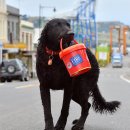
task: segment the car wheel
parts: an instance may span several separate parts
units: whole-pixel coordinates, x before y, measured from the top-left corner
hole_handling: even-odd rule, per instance
[[[16,69],[17,68],[13,65],[8,65],[7,70],[7,72],[11,74],[15,73]]]
[[[29,79],[29,75],[28,74],[25,78],[25,81],[29,81],[30,77]]]
[[[1,78],[0,81],[1,82],[3,83],[7,80],[5,78]]]
[[[7,79],[7,82],[12,82],[12,80],[11,79]]]
[[[24,77],[23,74],[20,78],[20,81],[24,81]]]
[[[122,66],[121,64],[120,68],[124,67]]]

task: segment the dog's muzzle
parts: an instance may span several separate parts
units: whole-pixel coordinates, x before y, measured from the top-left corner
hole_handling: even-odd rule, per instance
[[[67,35],[74,35],[74,32],[71,30],[70,29],[67,33]]]
[[[69,30],[63,37],[63,41],[65,41],[65,43],[70,43],[74,38],[74,32],[71,30]]]

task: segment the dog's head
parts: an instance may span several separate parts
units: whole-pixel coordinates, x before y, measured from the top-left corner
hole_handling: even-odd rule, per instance
[[[41,44],[43,44],[49,48],[50,49],[54,51],[56,51],[60,50],[60,41],[62,37],[63,41],[63,48],[64,48],[70,45],[70,42],[73,40],[74,34],[71,29],[70,26],[70,24],[64,19],[54,19],[50,21],[49,21],[44,28],[41,34],[41,36],[39,40]]]

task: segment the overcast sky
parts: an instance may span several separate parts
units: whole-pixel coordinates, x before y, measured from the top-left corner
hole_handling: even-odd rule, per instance
[[[99,21],[120,21],[126,24],[129,24],[130,26],[130,0],[97,0],[96,13],[96,20]],[[19,8],[21,14],[26,14],[30,16],[39,16],[39,5],[41,4],[43,6],[49,6],[56,7],[57,11],[58,12],[62,12],[69,9],[74,8],[74,6],[76,6],[77,1],[81,1],[79,0],[6,0],[6,3],[15,7]],[[53,13],[52,9],[50,9],[44,8],[42,12],[44,16],[51,16]]]

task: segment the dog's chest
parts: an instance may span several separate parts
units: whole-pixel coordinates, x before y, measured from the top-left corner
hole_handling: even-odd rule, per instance
[[[44,82],[46,85],[48,87],[52,89],[53,89],[57,90],[62,89],[70,85],[71,84],[71,80],[72,80],[69,75],[65,67],[65,66],[60,65],[58,66],[52,66],[48,67],[47,71],[46,72],[45,76],[44,80],[45,78]]]

